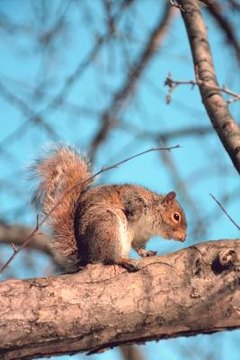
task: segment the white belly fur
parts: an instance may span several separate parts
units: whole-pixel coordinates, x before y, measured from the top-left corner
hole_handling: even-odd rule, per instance
[[[146,243],[151,236],[155,235],[155,233],[152,224],[152,218],[150,217],[142,216],[138,221],[134,223],[129,226],[127,221],[117,214],[119,220],[118,225],[119,223],[119,235],[121,247],[120,253],[122,257],[127,257],[133,244],[133,248],[144,248]]]
[[[129,253],[131,248],[131,244],[133,236],[132,231],[129,230],[127,222],[119,221],[119,234],[121,250],[121,257],[127,257]]]

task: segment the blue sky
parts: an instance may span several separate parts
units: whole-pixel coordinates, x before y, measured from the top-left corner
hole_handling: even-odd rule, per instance
[[[100,124],[98,114],[108,106],[113,92],[117,90],[125,78],[125,62],[123,49],[118,46],[105,47],[96,58],[93,66],[89,66],[78,81],[74,84],[64,98],[68,106],[64,108],[59,106],[46,111],[50,98],[56,96],[62,89],[66,80],[79,63],[83,62],[91,49],[94,39],[93,34],[104,34],[106,30],[101,0],[95,0],[91,2],[83,1],[87,6],[86,13],[79,11],[75,1],[52,1],[47,19],[39,20],[39,8],[33,0],[0,0],[0,16],[26,27],[26,31],[0,31],[0,82],[11,92],[28,106],[28,112],[8,101],[0,89],[0,107],[1,111],[0,132],[0,147],[4,147],[7,155],[0,157],[2,191],[0,192],[1,217],[12,223],[16,222],[33,225],[35,221],[35,215],[29,204],[30,192],[25,182],[26,166],[39,152],[40,147],[52,141],[62,141],[76,146],[87,154],[89,144]],[[155,132],[168,131],[195,126],[209,125],[209,121],[203,108],[197,88],[192,89],[187,86],[179,87],[174,91],[172,103],[167,105],[165,99],[168,89],[162,84],[170,71],[175,80],[190,80],[194,78],[192,62],[184,27],[181,19],[178,14],[158,55],[147,69],[133,99],[123,111],[121,115],[122,122],[112,133],[97,155],[96,160],[93,166],[95,170],[123,159],[130,155],[156,145],[153,141],[145,137],[137,140],[132,131],[126,131],[127,125],[132,124],[134,128]],[[170,141],[169,145],[181,144],[181,149],[172,151],[171,157],[181,178],[186,185],[189,196],[196,207],[196,213],[206,219],[206,238],[189,236],[183,247],[201,240],[239,237],[239,232],[228,220],[210,197],[208,193],[212,193],[218,198],[231,196],[232,200],[226,203],[228,212],[239,222],[239,185],[238,176],[216,135],[212,132],[200,140],[195,138],[176,138]],[[119,168],[102,175],[98,182],[121,183],[138,183],[155,191],[163,193],[176,188],[179,182],[164,162],[159,153],[151,153],[124,164]],[[151,343],[143,348],[149,360],[166,359],[195,359],[189,349],[196,347],[203,354],[214,344],[214,356],[221,360],[228,359],[230,347],[233,351],[230,358],[234,360],[238,358],[237,349],[234,353],[234,344],[239,335],[239,331],[221,334],[202,336],[192,338],[162,341],[158,343]],[[132,14],[121,19],[118,32],[124,37],[126,26],[130,27],[129,33],[136,41],[124,40],[130,63],[134,62],[142,48],[146,32],[151,28],[159,16],[159,5],[157,1],[145,0],[137,3]],[[204,15],[206,19],[216,68],[220,85],[226,84],[237,93],[240,89],[239,67],[232,51],[226,45],[226,40],[204,11]],[[54,22],[56,13],[68,14],[69,19],[62,37],[58,37],[46,54],[37,37]],[[31,113],[38,114],[44,118],[46,124],[51,124],[54,134],[45,127],[28,125],[19,135],[12,135],[28,119]],[[180,249],[181,245],[154,238],[148,247],[156,248],[161,253],[169,252]],[[41,276],[48,261],[43,255],[36,260],[35,272],[31,273],[26,269],[19,271],[18,277]],[[177,195],[182,201],[187,214],[190,235],[197,216],[181,192]],[[119,358],[118,352],[108,352],[95,357],[104,360]],[[239,102],[230,106],[234,116],[239,119]],[[15,260],[12,267],[21,268],[22,256]],[[231,20],[235,26],[239,25],[239,16],[233,14]],[[80,106],[81,111],[73,111],[74,105]],[[7,256],[11,250],[5,249],[3,254]],[[40,84],[45,84],[42,94]],[[92,13],[92,19],[85,16]],[[12,140],[7,140],[8,136],[13,136]],[[9,185],[4,188],[4,180]]]

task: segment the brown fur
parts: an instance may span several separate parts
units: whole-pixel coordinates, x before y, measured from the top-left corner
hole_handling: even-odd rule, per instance
[[[69,147],[63,146],[58,146],[46,151],[40,159],[36,160],[30,169],[31,178],[39,181],[38,187],[34,193],[32,201],[35,206],[41,210],[43,214],[47,215],[58,202],[59,203],[55,210],[49,215],[48,222],[53,231],[52,249],[57,262],[61,265],[68,271],[74,271],[78,263],[77,248],[74,234],[73,221],[75,204],[81,193],[87,189],[91,182],[85,182],[91,175],[88,163],[74,150]],[[66,192],[72,189],[67,196],[63,197]],[[79,185],[73,189],[78,183]]]

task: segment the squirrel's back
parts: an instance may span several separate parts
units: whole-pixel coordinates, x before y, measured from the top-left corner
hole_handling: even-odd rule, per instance
[[[90,167],[87,161],[78,154],[75,149],[65,146],[55,146],[49,151],[45,151],[44,155],[33,163],[30,169],[31,179],[36,179],[38,183],[34,193],[32,202],[43,214],[47,216],[46,223],[50,225],[53,230],[54,241],[52,243],[53,251],[56,261],[63,266],[69,272],[77,270],[78,266],[78,252],[76,242],[74,235],[74,226],[73,222],[75,205],[81,193],[89,187],[91,181],[87,179],[91,177]]]

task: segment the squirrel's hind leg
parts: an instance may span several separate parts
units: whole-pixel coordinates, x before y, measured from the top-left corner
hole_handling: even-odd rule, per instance
[[[120,265],[130,271],[135,271],[139,270],[138,261],[127,258],[131,247],[131,240],[128,235],[127,230],[127,225],[123,226],[123,219],[120,219],[118,214],[109,209],[98,209],[98,212],[85,214],[87,221],[87,225],[85,228],[84,234],[82,233],[81,237],[84,243],[85,256],[87,252],[88,262],[91,263],[99,263]],[[81,253],[81,244],[79,244],[79,253]],[[80,221],[84,224],[84,218]]]

